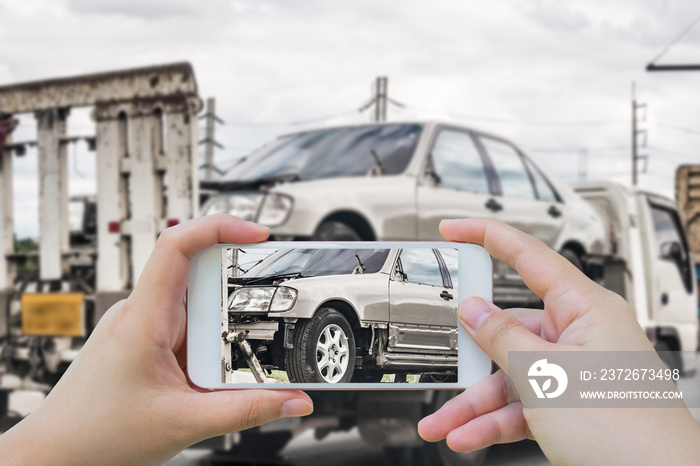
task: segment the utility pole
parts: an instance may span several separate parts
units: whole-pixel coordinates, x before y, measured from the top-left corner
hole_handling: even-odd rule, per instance
[[[375,82],[374,91],[374,96],[373,98],[375,110],[374,115],[374,122],[387,122],[388,83],[388,77],[377,77]]]
[[[216,105],[215,98],[208,98],[206,102],[206,113],[199,119],[205,119],[205,139],[201,140],[200,143],[205,145],[205,162],[204,166],[205,170],[205,181],[210,181],[212,178],[214,167],[214,152],[215,146],[223,149],[223,145],[219,144],[215,139],[215,123],[225,124],[222,120],[216,116]]]
[[[579,163],[578,180],[586,180],[587,176],[587,154],[588,150],[584,148],[580,148],[578,152],[579,158]]]
[[[644,121],[646,118],[646,104],[639,104],[636,100],[635,84],[633,81],[632,86],[632,155],[632,186],[636,186],[638,182],[638,161],[641,159],[646,159],[646,156],[640,156],[638,153],[638,134],[644,134],[644,147],[646,147],[647,131],[638,129],[638,110],[644,109]],[[644,171],[646,172],[646,162]]]
[[[232,251],[232,278],[237,278],[240,276],[239,265],[239,252],[238,248],[233,248]]]

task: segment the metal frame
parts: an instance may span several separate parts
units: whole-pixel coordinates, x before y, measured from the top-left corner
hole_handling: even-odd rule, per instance
[[[0,87],[0,111],[4,116],[33,112],[38,122],[37,141],[39,168],[40,280],[56,282],[70,278],[70,254],[68,212],[67,120],[72,107],[92,106],[96,125],[97,191],[96,310],[96,321],[119,297],[125,297],[136,282],[161,231],[169,226],[198,216],[197,126],[195,116],[202,108],[192,67],[187,62],[33,82]],[[0,291],[14,289],[13,265],[6,259],[13,253],[12,182],[12,149],[7,146],[0,156],[0,243]]]

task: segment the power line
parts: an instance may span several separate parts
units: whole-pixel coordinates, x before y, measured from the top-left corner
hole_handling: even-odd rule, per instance
[[[652,65],[658,60],[674,45],[691,29],[700,21],[700,16],[698,16],[674,39],[654,58],[650,61],[650,65]]]
[[[531,149],[532,152],[553,153],[577,152],[583,149],[589,151],[610,151],[625,150],[629,150],[630,146],[612,146],[608,147],[603,147],[591,148],[587,147],[571,148],[547,148]]]
[[[656,122],[655,125],[665,128],[669,129],[690,134],[695,134],[700,135],[700,130],[695,130],[687,128]]]
[[[692,155],[683,153],[654,146],[649,146],[649,149],[670,155],[671,155],[688,159],[700,158],[700,154],[696,155]]]
[[[400,108],[431,113],[446,113],[453,118],[470,119],[472,120],[506,124],[514,124],[540,126],[599,126],[617,124],[628,124],[628,120],[604,120],[582,121],[563,121],[541,120],[522,120],[494,117],[487,117],[476,115],[455,113],[448,111],[442,111],[413,106],[391,99],[389,101],[390,104]]]
[[[361,108],[345,112],[338,113],[331,115],[307,119],[295,120],[287,122],[274,122],[256,123],[238,122],[228,123],[228,125],[247,127],[256,127],[289,126],[293,126],[319,122],[333,119],[354,114],[360,113],[367,108]]]

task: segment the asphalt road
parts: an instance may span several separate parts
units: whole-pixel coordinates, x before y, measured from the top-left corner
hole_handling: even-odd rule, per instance
[[[250,465],[263,466],[271,465],[288,466],[348,466],[352,465],[375,466],[391,464],[381,447],[369,445],[362,440],[357,430],[354,429],[348,432],[334,433],[319,441],[315,439],[312,432],[307,432],[295,438],[283,449],[278,457],[272,459],[213,456],[210,451],[190,449],[182,453],[167,464],[169,466],[194,466],[235,465],[246,466]],[[498,445],[490,448],[483,464],[489,466],[501,466],[514,465],[537,466],[550,464],[535,442],[526,441],[508,445]],[[687,405],[700,407],[700,374],[694,377],[679,380],[677,385],[682,392]],[[695,419],[700,425],[700,408],[690,408]]]
[[[381,447],[365,444],[355,429],[348,432],[331,434],[322,441],[315,440],[312,433],[308,432],[294,439],[290,443],[280,454],[279,458],[230,457],[215,455],[208,451],[191,449],[184,452],[169,462],[166,466],[217,466],[221,465],[242,466],[254,465],[259,466],[277,465],[282,466],[357,466],[386,466],[391,463]],[[514,444],[493,446],[488,453],[483,465],[504,466],[512,465],[525,466],[537,466],[550,464],[535,442],[525,441]]]

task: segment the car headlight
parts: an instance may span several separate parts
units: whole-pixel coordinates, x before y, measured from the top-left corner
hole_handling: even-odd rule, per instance
[[[212,198],[202,207],[202,215],[208,215],[218,213],[225,212],[247,221],[255,221],[264,195],[263,193],[238,193],[229,195],[219,195]]]
[[[229,310],[233,312],[258,313],[267,313],[275,291],[275,287],[242,287],[235,292],[230,303]]]
[[[282,312],[290,310],[294,306],[298,292],[292,288],[282,286],[280,287],[242,287],[235,291],[230,301],[229,307],[229,311],[250,314],[273,312]]]
[[[280,286],[275,293],[270,306],[270,312],[282,312],[290,310],[294,305],[298,294],[296,289],[291,288],[283,286]]]
[[[263,202],[257,222],[270,227],[278,226],[284,224],[287,220],[291,212],[293,205],[293,199],[289,196],[277,193],[268,193]]]

